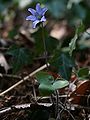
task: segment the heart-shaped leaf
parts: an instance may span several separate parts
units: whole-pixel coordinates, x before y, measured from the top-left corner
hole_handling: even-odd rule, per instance
[[[69,85],[69,82],[66,80],[57,80],[59,81],[55,81],[53,84],[53,87],[55,90],[63,88]]]
[[[61,80],[55,81],[53,77],[54,76],[49,75],[49,73],[41,71],[42,72],[38,72],[36,75],[36,78],[40,84],[39,87],[40,94],[43,96],[47,96],[52,94],[55,90],[66,87],[67,85],[68,87],[69,82],[65,80]]]
[[[52,85],[52,84],[47,83],[49,84],[45,84],[41,83],[39,86],[39,90],[41,95],[44,96],[46,96],[51,95],[54,91],[55,90],[53,86]]]
[[[42,72],[38,72],[36,75],[36,79],[37,79],[39,83],[52,83],[54,80],[53,76],[50,75],[46,72],[40,71]]]

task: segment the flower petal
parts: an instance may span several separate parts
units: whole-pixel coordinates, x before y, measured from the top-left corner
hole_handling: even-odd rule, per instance
[[[41,14],[42,9],[39,3],[37,3],[36,8],[36,12],[39,14]]]
[[[26,20],[29,20],[34,21],[38,19],[33,15],[29,15],[31,16],[26,17]]]
[[[34,21],[38,19],[34,16],[32,15],[31,15],[27,17],[26,16],[26,20],[29,20]]]
[[[36,25],[41,21],[37,20],[33,22],[33,28],[36,28]]]
[[[30,8],[29,7],[28,11],[31,12],[32,15],[35,15],[36,13],[36,11],[34,9]]]
[[[42,16],[43,16],[48,9],[45,7],[43,8],[42,9],[42,14],[41,12]]]
[[[46,20],[45,16],[43,16],[40,21],[41,22],[45,22]]]

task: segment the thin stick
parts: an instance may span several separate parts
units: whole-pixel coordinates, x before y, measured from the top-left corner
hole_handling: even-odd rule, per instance
[[[30,78],[28,77],[31,77],[38,72],[46,68],[47,66],[46,64],[42,66],[33,72],[29,74],[29,75],[25,77],[21,80],[6,90],[1,93],[0,92],[0,96],[2,96],[16,87],[28,79]],[[48,62],[48,66],[50,65]]]
[[[16,75],[6,74],[1,74],[0,72],[0,77],[3,77],[1,78],[5,77],[18,79],[21,79],[21,77]]]
[[[37,102],[36,91],[35,90],[34,83],[32,83],[33,87],[33,93],[35,101]]]
[[[6,112],[8,112],[15,109],[20,109],[18,110],[23,109],[30,108],[32,104],[33,103],[27,103],[25,104],[17,105],[13,105],[10,107],[8,107],[0,109],[0,114],[2,114]],[[41,106],[50,107],[52,106],[52,103],[37,103],[37,105]]]
[[[59,111],[59,105],[58,107],[59,99],[59,94],[57,89],[56,92],[56,117],[58,115]]]

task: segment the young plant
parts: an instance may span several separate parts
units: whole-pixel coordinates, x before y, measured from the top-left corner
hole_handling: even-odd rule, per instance
[[[40,72],[36,74],[36,77],[39,83],[40,83],[39,88],[41,95],[44,96],[51,95],[54,91],[58,89],[63,88],[69,85],[69,82],[68,81],[63,79],[59,80],[54,80],[53,76],[48,74],[48,70],[47,72]],[[31,8],[28,9],[28,11],[33,15],[31,15],[27,17],[26,16],[26,20],[28,20],[32,21],[32,27],[35,28],[39,25],[41,25],[42,29],[42,37],[44,49],[45,55],[45,61],[48,69],[49,65],[48,67],[47,50],[46,47],[47,49],[46,43],[44,29],[43,22],[44,22],[46,21],[45,14],[48,9],[45,7],[42,8],[39,3],[36,4],[36,8],[35,10]]]

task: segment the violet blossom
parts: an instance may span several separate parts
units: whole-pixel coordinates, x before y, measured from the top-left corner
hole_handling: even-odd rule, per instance
[[[33,22],[33,26],[31,27],[36,28],[36,25],[39,23],[45,22],[46,20],[45,16],[44,16],[46,12],[48,9],[45,7],[41,8],[40,4],[38,2],[36,5],[36,10],[35,10],[31,8],[28,9],[28,11],[33,15],[31,15],[27,17],[26,16],[26,20],[31,20]]]

